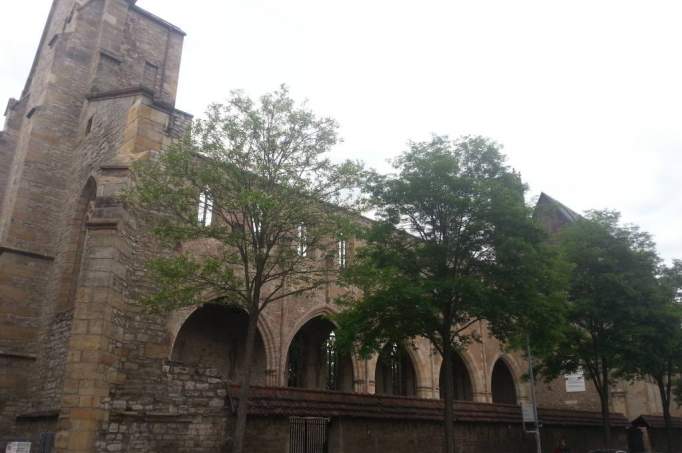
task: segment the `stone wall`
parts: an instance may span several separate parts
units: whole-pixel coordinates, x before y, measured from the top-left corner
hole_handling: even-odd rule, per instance
[[[0,354],[0,451],[4,450],[5,442],[12,440],[15,436],[15,418],[17,414],[27,412],[29,408],[28,387],[27,383],[29,379],[31,370],[35,361],[35,357],[27,355],[19,356],[13,356],[6,354]]]
[[[253,392],[245,450],[254,453],[287,453],[289,445],[289,416],[329,418],[329,453],[416,453],[441,451],[443,439],[441,402],[430,400],[271,388],[255,388]],[[153,383],[158,387],[152,398],[143,403],[132,395],[116,394],[111,401],[111,418],[99,436],[97,451],[156,452],[216,452],[227,441],[233,427],[238,388],[232,386],[226,394],[226,383],[217,377],[216,370],[190,368],[169,363],[164,365],[161,374]],[[472,403],[457,403],[455,433],[459,453],[535,453],[535,439],[522,431],[519,406]],[[543,435],[544,451],[551,452],[562,438],[578,453],[602,446],[602,433],[599,413],[573,411],[543,410],[540,415],[544,425]],[[613,415],[614,446],[625,447],[627,419]]]
[[[167,363],[147,379],[144,387],[135,389],[131,387],[114,389],[106,405],[110,413],[109,420],[104,425],[97,444],[97,451],[102,452],[122,451],[127,452],[216,452],[224,442],[225,408],[227,393],[227,385],[219,377],[216,369],[189,368],[177,364]]]

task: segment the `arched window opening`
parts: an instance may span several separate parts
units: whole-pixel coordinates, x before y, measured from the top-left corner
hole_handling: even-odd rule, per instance
[[[61,263],[61,278],[59,284],[59,291],[57,307],[59,311],[73,307],[76,297],[77,288],[85,250],[85,245],[87,234],[87,224],[94,210],[97,188],[95,181],[91,178],[86,184],[82,192],[72,217],[60,258]]]
[[[215,304],[207,304],[196,310],[187,320],[182,327],[176,339],[171,360],[191,366],[217,369],[224,378],[234,383],[240,383],[245,367],[245,344],[247,335],[248,315],[237,309]],[[252,381],[253,385],[264,385],[266,364],[265,349],[260,333],[257,333],[253,361]]]
[[[376,394],[404,396],[416,396],[416,373],[411,359],[406,349],[402,345],[395,343],[390,343],[384,347],[380,354],[377,363],[375,378]]]
[[[342,238],[337,241],[337,264],[340,269],[346,269],[348,265],[348,241]]]
[[[454,353],[453,360],[454,390],[454,399],[458,401],[473,401],[473,390],[468,370],[464,362],[458,353]],[[441,367],[440,378],[440,398],[445,399],[445,387],[446,383],[445,376],[445,364],[443,363]]]
[[[199,224],[206,227],[211,226],[213,219],[213,201],[210,196],[207,192],[201,192],[199,198],[198,212],[197,215]]]
[[[289,387],[350,392],[353,392],[353,371],[351,358],[348,354],[337,351],[335,327],[329,320],[319,317],[305,324],[293,339],[288,352],[287,369],[287,383]]]
[[[303,223],[297,227],[297,254],[301,257],[308,257],[308,232],[306,227]]]
[[[517,404],[517,396],[515,383],[512,374],[504,360],[500,359],[496,362],[492,375],[492,390],[493,402],[497,404]]]

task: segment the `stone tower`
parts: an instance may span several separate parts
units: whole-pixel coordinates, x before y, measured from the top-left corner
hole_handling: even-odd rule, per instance
[[[129,163],[177,136],[188,123],[190,116],[174,109],[184,34],[180,29],[136,6],[134,0],[54,0],[26,85],[19,99],[9,100],[4,130],[0,134],[0,450],[4,451],[3,436],[21,437],[38,442],[39,433],[56,433],[56,451],[82,452],[94,450],[96,427],[104,415],[103,406],[109,385],[118,378],[113,366],[112,342],[116,341],[115,314],[121,299],[127,253],[122,225],[124,212],[114,195],[126,184]],[[44,436],[43,443],[53,443],[51,436]]]

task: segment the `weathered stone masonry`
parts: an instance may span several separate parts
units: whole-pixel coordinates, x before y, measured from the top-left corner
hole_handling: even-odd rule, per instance
[[[184,35],[180,29],[136,6],[134,0],[54,0],[27,84],[19,100],[9,100],[4,130],[0,134],[0,452],[9,440],[30,439],[38,452],[42,433],[54,433],[56,452],[216,452],[226,442],[236,401],[232,385],[239,373],[240,315],[197,306],[164,316],[146,313],[137,301],[151,287],[144,277],[144,262],[159,251],[117,195],[129,184],[129,164],[165,147],[184,132],[192,117],[174,107]],[[322,320],[338,311],[333,302],[342,290],[332,285],[312,294],[269,307],[259,325],[258,354],[254,416],[249,427],[249,452],[287,452],[288,417],[297,415],[331,417],[330,446],[334,452],[375,451],[417,452],[421,443],[439,439],[440,359],[424,339],[402,346],[400,364],[407,378],[394,389],[380,358],[345,358],[337,392],[310,391],[330,384],[320,370],[321,355],[315,344],[301,355],[299,380],[292,380],[293,346],[302,332],[317,343],[330,335],[334,325]],[[465,451],[482,452],[503,446],[525,451],[529,443],[520,430],[517,406],[491,403],[527,401],[524,357],[505,352],[482,323],[473,327],[484,340],[459,354],[456,383],[459,398],[472,401],[458,406],[463,423],[457,434]],[[563,433],[579,439],[598,439],[594,415],[560,411],[567,409],[595,410],[597,399],[593,389],[579,395],[565,393],[560,380],[540,389],[539,396],[550,426],[547,442]],[[619,388],[612,408],[631,417],[661,411],[649,385]],[[552,230],[571,220],[572,212],[546,196],[538,210]],[[401,391],[412,398],[371,395]],[[295,381],[309,390],[282,389]],[[620,427],[625,419],[614,417]]]
[[[148,151],[161,148],[188,124],[189,116],[174,109],[183,33],[175,27],[136,7],[134,1],[112,0],[85,1],[57,0],[53,5],[22,99],[9,102],[5,129],[0,137],[2,216],[0,220],[0,359],[4,365],[0,374],[0,438],[13,438],[17,435],[36,437],[31,422],[57,434],[57,451],[93,451],[97,430],[106,416],[105,401],[111,384],[122,379],[114,346],[122,332],[113,324],[116,312],[125,311],[130,245],[125,233],[126,212],[114,196],[128,183],[128,165]]]

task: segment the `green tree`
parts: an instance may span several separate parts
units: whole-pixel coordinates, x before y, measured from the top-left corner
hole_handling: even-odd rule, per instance
[[[656,280],[657,285],[652,289],[650,298],[632,308],[631,318],[628,329],[628,340],[624,345],[628,348],[623,358],[622,373],[623,377],[653,381],[657,386],[661,400],[666,431],[668,453],[672,453],[672,419],[670,411],[674,396],[673,392],[676,383],[682,373],[682,307],[679,298],[682,287],[682,261],[676,261],[672,267],[663,266]]]
[[[342,216],[339,208],[352,209],[352,191],[361,168],[353,163],[334,164],[325,155],[337,142],[337,123],[331,119],[318,117],[305,106],[298,106],[283,87],[256,102],[236,91],[226,104],[211,105],[205,119],[196,121],[185,138],[152,158],[138,163],[134,169],[134,185],[127,197],[131,205],[150,225],[152,234],[166,250],[175,250],[148,262],[149,276],[158,288],[145,302],[155,309],[165,311],[212,301],[237,307],[248,313],[249,321],[245,346],[245,368],[242,375],[232,452],[241,453],[246,425],[254,346],[259,316],[271,304],[324,286],[337,270],[329,256],[333,241],[346,221],[348,210]]]
[[[364,234],[366,242],[342,276],[344,284],[360,289],[339,301],[345,309],[338,318],[340,324],[339,343],[348,347],[354,345],[363,356],[377,352],[387,343],[401,343],[417,337],[427,338],[443,357],[445,370],[445,446],[448,453],[454,452],[454,409],[453,358],[455,351],[478,339],[472,326],[485,319],[493,334],[503,340],[513,340],[518,332],[543,331],[538,327],[554,324],[561,315],[562,277],[556,256],[550,252],[543,232],[532,223],[530,210],[524,203],[525,187],[518,174],[509,168],[495,143],[480,137],[468,137],[455,141],[435,136],[431,141],[413,144],[395,163],[398,174],[374,177],[367,188],[380,220]]]
[[[559,235],[558,239],[565,259],[572,267],[567,305],[567,323],[557,327],[564,331],[560,341],[554,349],[543,355],[540,372],[548,379],[580,371],[593,383],[599,395],[604,429],[604,442],[608,448],[611,442],[610,419],[610,392],[617,374],[622,370],[633,307],[648,302],[656,287],[655,276],[658,260],[654,245],[649,235],[632,226],[620,226],[618,213],[611,211],[591,211],[586,217],[566,227]]]

